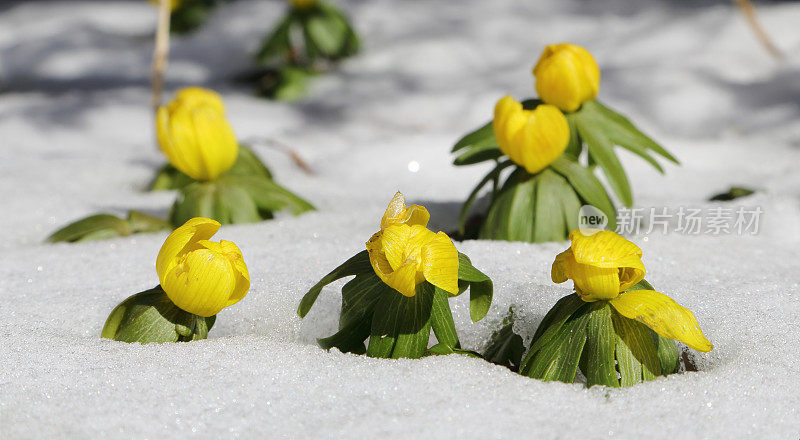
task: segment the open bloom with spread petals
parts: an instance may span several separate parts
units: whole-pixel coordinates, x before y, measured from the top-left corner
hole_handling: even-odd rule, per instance
[[[545,104],[539,106],[533,110],[525,110],[520,102],[516,101],[510,96],[505,96],[496,103],[493,128],[500,150],[514,162],[523,167],[531,174],[539,172],[559,157],[565,150],[570,140],[570,130],[567,120],[560,110],[554,106]]]
[[[420,205],[405,206],[403,195],[399,191],[391,201],[381,221],[381,230],[372,236],[366,244],[371,264],[379,278],[385,283],[405,296],[411,297],[415,295],[417,285],[426,281],[452,294],[458,294],[458,252],[449,237],[442,231],[435,233],[426,228],[430,216],[426,209]]]
[[[541,99],[547,103],[552,104],[567,112],[576,111],[583,103],[593,100],[599,91],[600,72],[597,63],[587,50],[577,45],[566,43],[547,45],[533,71],[536,81],[536,89]]]
[[[706,352],[712,350],[713,346],[703,334],[693,313],[662,293],[651,290],[627,290],[644,279],[645,269],[641,261],[642,252],[636,245],[612,231],[587,231],[587,235],[578,229],[570,233],[571,247],[557,256],[552,267],[551,277],[554,282],[563,283],[569,279],[573,280],[575,291],[584,301],[590,302],[607,299],[614,309],[622,316],[642,322],[663,337],[678,340],[697,351]]]
[[[215,315],[224,308],[233,305],[244,297],[249,290],[250,282],[248,270],[240,250],[234,243],[224,240],[217,242],[208,240],[220,229],[220,223],[212,219],[197,217],[188,221],[169,235],[159,252],[156,262],[156,267],[162,288],[173,303],[185,311],[204,317]]]
[[[237,158],[239,145],[233,131],[225,116],[225,109],[221,97],[213,91],[195,87],[183,89],[176,94],[175,99],[165,106],[160,107],[157,114],[156,123],[157,136],[160,147],[172,165],[182,172],[197,180],[213,180],[232,166]]]

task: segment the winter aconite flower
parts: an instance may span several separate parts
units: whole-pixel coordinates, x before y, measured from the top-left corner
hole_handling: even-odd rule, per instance
[[[594,231],[589,235],[585,235],[579,230],[570,232],[571,247],[557,256],[552,267],[552,280],[557,283],[563,283],[569,279],[573,280],[576,293],[585,301],[609,300],[615,298],[622,292],[644,279],[645,269],[641,260],[642,252],[636,245],[612,231]]]
[[[495,105],[495,117],[493,123],[494,132],[501,151],[517,164],[525,168],[529,173],[534,174],[547,167],[563,153],[569,143],[570,131],[567,120],[560,110],[554,106],[545,104],[539,106],[533,110],[524,110],[522,104],[509,96],[505,96]]]
[[[449,237],[443,232],[435,233],[426,228],[429,217],[427,210],[423,207],[416,205],[406,208],[403,196],[399,191],[391,201],[381,222],[382,229],[371,238],[366,244],[371,265],[380,279],[389,286],[408,297],[415,296],[416,286],[426,280],[433,285],[453,294],[458,294],[458,252]]]
[[[552,104],[567,112],[576,111],[583,103],[593,100],[596,96],[599,90],[600,71],[598,66],[591,54],[585,49],[579,46],[567,43],[562,43],[547,46],[533,70],[536,81],[536,89],[540,97],[547,103]]]
[[[171,103],[158,109],[156,125],[159,146],[173,166],[194,179],[204,181],[213,180],[232,166],[237,158],[239,146],[232,129],[225,117],[224,105],[219,95],[210,90],[194,87],[180,90]]]
[[[156,269],[163,289],[174,304],[185,311],[204,317],[215,315],[224,308],[233,305],[244,297],[249,289],[250,283],[248,270],[240,250],[234,243],[227,241],[214,242],[208,240],[220,229],[220,222],[206,218],[198,217],[188,221],[169,235],[159,252],[156,262]]]
[[[642,252],[636,245],[611,231],[590,231],[587,236],[578,229],[570,233],[571,247],[557,256],[553,264],[551,276],[554,282],[561,283],[569,279],[573,280],[576,293],[586,302],[608,300],[612,307],[621,315],[627,318],[642,322],[658,334],[666,338],[678,340],[697,351],[706,352],[712,350],[713,346],[703,334],[692,312],[665,295],[653,290],[626,290],[641,281],[645,274],[645,269],[641,261]]]

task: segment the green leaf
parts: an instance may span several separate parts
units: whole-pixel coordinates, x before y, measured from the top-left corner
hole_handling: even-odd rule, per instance
[[[465,148],[469,148],[491,146],[498,147],[493,128],[493,121],[488,122],[476,130],[471,132],[459,139],[450,152],[455,152]]]
[[[678,160],[658,143],[642,132],[623,115],[610,109],[597,100],[583,104],[595,114],[600,115],[608,126],[616,134],[611,138],[619,145],[627,148],[635,144],[635,148],[642,150],[651,150],[664,157],[676,164],[680,164]]]
[[[344,353],[364,354],[366,351],[364,340],[369,336],[371,324],[369,320],[358,321],[353,322],[342,328],[335,334],[326,338],[321,338],[317,340],[318,344],[324,349],[337,348]]]
[[[476,146],[465,151],[454,159],[454,165],[459,166],[469,165],[491,160],[495,160],[504,155],[497,146],[491,145],[483,145],[481,146]]]
[[[425,353],[430,335],[430,316],[434,291],[434,287],[427,282],[423,282],[417,286],[416,294],[412,297],[406,297],[393,290],[381,296],[374,312],[367,355],[371,357],[388,358],[421,358]]]
[[[522,169],[516,169],[508,178],[500,191],[492,201],[481,229],[479,236],[484,239],[495,239],[513,241],[534,241],[534,213],[537,178],[529,174]]]
[[[448,300],[450,295],[446,292],[437,287],[435,290],[432,304],[431,317],[431,325],[434,333],[440,345],[445,345],[452,349],[460,347],[459,341]]]
[[[302,299],[297,311],[298,316],[301,318],[305,317],[321,292],[323,287],[339,279],[349,276],[372,273],[373,269],[369,260],[368,252],[363,250],[339,266],[324,277],[307,292]]]
[[[673,340],[662,337],[654,332],[652,332],[652,336],[656,339],[657,351],[661,372],[662,375],[666,375],[676,373],[680,366],[680,354],[675,342]]]
[[[523,340],[520,336],[513,331],[514,319],[513,305],[504,319],[500,328],[491,335],[485,351],[482,357],[486,360],[492,363],[505,366],[513,371],[518,371],[521,363],[522,356],[525,350]]]
[[[354,322],[369,321],[373,314],[376,303],[382,294],[393,289],[387,285],[373,272],[359,274],[343,286],[342,291],[342,304],[339,322],[339,328],[343,328]]]
[[[272,179],[272,175],[269,169],[252,149],[248,145],[240,144],[237,158],[232,167],[222,175],[225,176],[257,176]]]
[[[345,21],[339,16],[331,14],[310,14],[305,16],[302,23],[307,45],[311,45],[315,48],[315,52],[319,52],[323,57],[336,57],[345,47],[350,29]]]
[[[216,212],[215,203],[216,185],[212,182],[195,182],[182,189],[172,206],[170,213],[170,222],[176,227],[182,225],[191,218],[198,217],[215,218]]]
[[[313,205],[267,178],[266,177],[252,176],[229,176],[224,178],[220,178],[219,181],[240,188],[249,195],[257,208],[271,212],[275,212],[285,209],[289,209],[294,216],[314,209]]]
[[[262,219],[253,199],[245,189],[233,182],[221,180],[217,182],[217,188],[215,200],[215,205],[217,209],[217,215],[216,220],[223,224],[232,223],[232,224],[257,222]]]
[[[276,58],[287,58],[292,49],[291,45],[290,34],[291,27],[295,24],[295,15],[290,13],[285,16],[274,28],[272,32],[265,37],[259,50],[254,59],[262,65],[267,65]]]
[[[487,314],[491,306],[493,294],[493,284],[490,278],[486,275],[472,266],[470,259],[464,254],[459,253],[459,265],[458,276],[460,281],[466,281],[470,283],[470,316],[473,322],[479,321]]]
[[[575,113],[569,113],[565,115],[568,122],[570,132],[570,136],[568,145],[564,153],[574,157],[580,157],[583,149],[583,143],[581,139],[578,131],[577,126],[573,120],[575,117]]]
[[[513,162],[509,160],[497,164],[497,166],[482,179],[470,194],[462,206],[459,217],[459,231],[462,235],[465,231],[466,221],[471,207],[474,203],[478,195],[484,186],[490,182],[498,179],[500,174],[504,169],[513,164]]]
[[[152,289],[135,294],[124,301],[113,310],[106,322],[101,334],[102,338],[113,339],[118,341],[147,343],[154,342],[172,342],[205,339],[214,321],[214,317],[205,318],[194,315],[179,308],[171,302],[159,285]]]
[[[582,307],[587,304],[576,294],[570,294],[560,299],[548,312],[543,319],[532,338],[531,345],[520,368],[520,374],[526,374],[532,368],[531,360],[534,354],[544,346],[551,343],[562,327],[567,320]]]
[[[660,366],[661,374],[665,375],[677,372],[680,366],[680,354],[678,348],[673,340],[664,338],[657,334],[651,330],[650,333],[657,348],[657,354]],[[625,291],[646,290],[656,290],[651,284],[644,279]]]
[[[128,222],[116,216],[109,214],[97,214],[73,222],[51,234],[46,241],[51,243],[60,242],[75,242],[120,237],[131,235],[132,231]]]
[[[218,0],[186,0],[170,13],[170,33],[175,34],[187,34],[197,29],[205,23],[213,8],[216,4]]]
[[[717,194],[709,198],[709,201],[729,201],[737,199],[737,198],[749,196],[755,192],[755,190],[747,188],[734,186],[730,188],[725,192]]]
[[[395,346],[392,353],[392,358],[409,358],[416,359],[424,356],[430,337],[432,304],[435,287],[426,281],[417,286],[417,294],[406,303],[407,308],[404,317],[404,321],[399,328],[400,332],[396,337]]]
[[[566,224],[562,200],[567,200],[571,196],[573,200],[577,200],[573,189],[556,173],[546,168],[540,172],[537,178],[535,202],[535,211],[528,214],[536,218],[533,225],[534,231],[534,241],[538,242],[557,241],[562,241],[566,239],[569,232]],[[572,215],[577,223],[578,211],[581,203],[577,202],[578,206]],[[571,205],[575,205],[567,201]]]
[[[163,230],[171,230],[172,226],[169,222],[163,219],[148,215],[138,211],[133,210],[129,212],[127,222],[128,222],[133,233],[155,232]]]
[[[613,144],[601,125],[592,118],[588,117],[581,113],[577,113],[573,120],[577,126],[578,131],[582,139],[588,146],[590,157],[602,168],[607,179],[622,203],[628,207],[632,206],[632,196],[629,182],[626,174],[620,162],[613,149]]]
[[[616,311],[612,311],[612,319],[614,331],[618,335],[617,352],[622,351],[625,356],[629,355],[620,349],[620,342],[642,366],[642,378],[645,380],[651,380],[661,374],[660,362],[657,354],[657,350],[650,330],[646,325],[619,315]],[[617,357],[620,358],[619,352]]]
[[[573,158],[567,155],[563,155],[551,164],[550,168],[565,177],[581,198],[585,202],[601,210],[607,217],[609,221],[608,228],[613,231],[616,226],[616,212],[609,196],[601,183],[590,170],[582,166]]]
[[[565,320],[552,335],[548,342],[540,345],[538,349],[531,349],[532,353],[520,372],[529,377],[550,381],[574,382],[584,346],[587,338],[587,326],[590,314],[590,308],[588,304],[584,304]]]
[[[582,357],[580,367],[587,380],[587,386],[600,385],[619,387],[615,359],[615,346],[616,338],[613,328],[610,306],[607,301],[599,301],[591,304],[587,329],[587,338]]]

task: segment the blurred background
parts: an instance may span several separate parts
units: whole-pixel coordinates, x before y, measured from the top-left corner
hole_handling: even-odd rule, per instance
[[[770,52],[735,1],[615,0],[491,0],[336,0],[362,37],[362,51],[311,83],[307,95],[292,103],[260,99],[248,79],[255,69],[253,58],[266,34],[286,11],[287,3],[276,0],[220,1],[201,26],[187,34],[173,35],[165,78],[165,100],[178,88],[198,84],[220,91],[227,101],[230,119],[240,140],[270,139],[290,145],[316,169],[315,177],[302,176],[282,154],[255,146],[277,170],[278,178],[301,194],[317,193],[312,202],[341,194],[372,201],[370,193],[392,193],[398,186],[414,184],[429,199],[437,199],[436,182],[447,182],[450,175],[464,182],[463,197],[483,170],[453,172],[448,151],[459,136],[490,118],[494,102],[507,92],[519,98],[535,95],[530,70],[546,44],[568,40],[592,51],[602,70],[600,99],[623,112],[699,171],[680,178],[697,176],[698,194],[681,194],[682,199],[701,200],[733,183],[732,175],[742,176],[736,183],[762,184],[789,164],[780,158],[765,169],[764,153],[752,158],[744,155],[781,146],[797,150],[800,140],[800,5],[799,1],[755,1],[757,18],[774,47]],[[155,167],[164,162],[153,141],[149,88],[157,8],[148,1],[0,1],[0,187],[11,193],[7,200],[9,232],[0,232],[3,245],[39,242],[54,226],[95,211],[130,207],[159,212],[171,196],[140,192]],[[641,195],[648,196],[648,179],[655,179],[652,204],[671,196],[667,180],[650,176],[635,183]],[[363,181],[390,172],[396,179],[364,189]],[[733,150],[725,145],[741,142],[749,146]],[[416,161],[420,172],[409,173],[409,163]],[[378,160],[389,160],[390,166],[373,168]],[[341,182],[334,191],[321,182]],[[352,169],[363,170],[357,180]],[[726,159],[726,150],[738,158]]]

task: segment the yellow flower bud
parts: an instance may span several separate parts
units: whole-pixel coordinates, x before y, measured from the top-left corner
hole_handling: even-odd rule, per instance
[[[563,283],[569,279],[573,281],[576,293],[585,301],[610,300],[617,297],[621,293],[645,278],[645,268],[641,260],[642,252],[636,245],[612,231],[589,231],[587,236],[580,230],[570,232],[571,247],[557,256],[552,266],[551,277],[554,283]]]
[[[523,167],[531,174],[537,173],[546,167],[559,157],[565,150],[569,142],[570,132],[568,123],[565,117],[559,109],[551,105],[539,105],[535,110],[524,110],[521,103],[516,101],[510,96],[505,96],[496,103],[493,128],[500,150],[514,162]]]
[[[156,127],[159,145],[171,164],[184,173],[197,180],[213,180],[232,166],[238,155],[238,143],[231,127],[225,117],[224,105],[219,95],[212,91],[195,87],[179,90],[174,100],[167,105],[160,107],[157,114]]]
[[[292,7],[296,8],[297,9],[305,9],[310,7],[315,4],[318,0],[288,0]]]
[[[208,240],[220,229],[220,223],[211,219],[199,217],[191,219],[171,233],[160,249],[156,262],[156,268],[162,288],[173,303],[178,307],[193,314],[205,317],[215,315],[224,308],[233,305],[245,296],[250,286],[249,274],[240,250],[234,243],[227,241],[214,242]]]
[[[372,267],[382,281],[405,296],[411,297],[415,295],[417,285],[425,281],[453,294],[458,294],[458,252],[449,237],[443,232],[434,233],[425,227],[430,216],[424,207],[416,205],[406,208],[402,194],[398,192],[389,204],[381,222],[382,230],[373,235],[366,245]]]
[[[597,63],[587,50],[579,46],[567,43],[562,43],[547,46],[533,70],[536,81],[536,89],[541,99],[547,103],[552,104],[567,112],[576,111],[583,103],[593,100],[599,91],[600,72]]]

